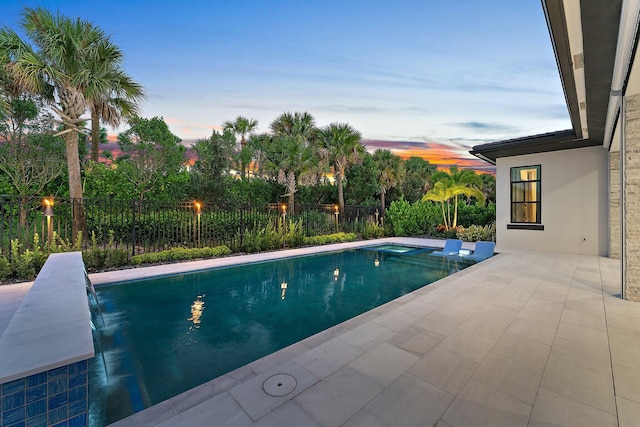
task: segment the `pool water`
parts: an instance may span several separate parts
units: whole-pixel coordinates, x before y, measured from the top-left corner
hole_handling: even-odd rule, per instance
[[[440,257],[428,255],[435,249],[385,245],[215,269],[95,287],[104,320],[95,315],[94,322],[99,332],[101,353],[92,359],[90,367],[90,416],[92,425],[105,425],[169,398],[426,285],[468,266],[474,262],[462,260],[452,262]]]

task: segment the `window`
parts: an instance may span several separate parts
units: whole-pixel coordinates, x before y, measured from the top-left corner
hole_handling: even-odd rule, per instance
[[[518,167],[511,168],[511,223],[518,223],[541,224],[541,165],[536,166]]]

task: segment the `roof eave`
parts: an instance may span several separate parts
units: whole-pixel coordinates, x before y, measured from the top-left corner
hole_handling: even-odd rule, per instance
[[[495,164],[497,158],[539,153],[570,149],[581,148],[601,145],[600,141],[582,138],[577,136],[573,130],[560,131],[490,143],[474,146],[469,153],[481,159],[489,162]]]

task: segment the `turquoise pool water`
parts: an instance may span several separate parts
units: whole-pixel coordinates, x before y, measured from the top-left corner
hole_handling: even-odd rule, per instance
[[[94,322],[99,332],[101,353],[93,359],[90,368],[90,412],[92,426],[108,424],[187,390],[444,277],[472,264],[464,261],[450,262],[440,257],[428,255],[435,249],[392,245],[382,245],[344,251],[229,267],[96,287],[96,291],[104,319],[95,315]]]

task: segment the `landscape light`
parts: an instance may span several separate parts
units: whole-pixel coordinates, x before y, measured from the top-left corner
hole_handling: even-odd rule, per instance
[[[49,199],[45,198],[43,202],[45,207],[45,210],[44,215],[48,218],[53,217],[54,215],[53,210],[53,206],[54,202],[53,199]]]
[[[197,201],[194,201],[194,207],[197,215],[201,214],[202,205],[203,204]]]

